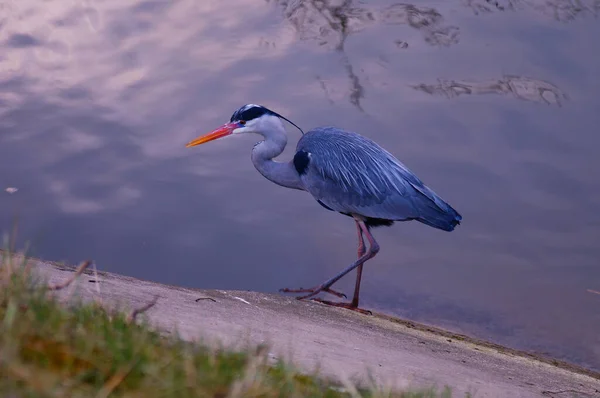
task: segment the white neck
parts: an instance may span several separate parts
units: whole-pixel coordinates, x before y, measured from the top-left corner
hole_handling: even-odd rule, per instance
[[[260,123],[254,132],[263,136],[265,140],[261,141],[254,146],[251,157],[253,163],[255,167],[264,177],[277,184],[289,188],[303,190],[303,184],[292,162],[279,162],[272,160],[283,152],[287,144],[287,135],[282,122],[279,118],[272,116]]]

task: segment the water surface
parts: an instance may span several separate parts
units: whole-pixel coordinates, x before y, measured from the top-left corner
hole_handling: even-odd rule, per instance
[[[325,210],[306,193],[284,189],[267,181],[251,166],[250,149],[259,137],[238,137],[187,150],[184,143],[228,120],[235,109],[248,102],[265,104],[305,128],[331,124],[364,134],[390,150],[463,215],[465,223],[450,234],[416,223],[401,223],[374,231],[383,250],[365,269],[361,296],[365,306],[600,369],[600,296],[588,290],[600,290],[600,178],[599,135],[600,1],[537,0],[398,3],[394,1],[157,1],[121,0],[89,1],[56,1],[14,0],[0,6],[0,229],[8,231],[18,216],[20,242],[31,241],[36,256],[73,262],[92,257],[102,269],[161,282],[201,288],[244,289],[273,292],[280,288],[316,285],[353,261],[357,249],[353,220]],[[280,158],[290,159],[299,133],[290,128],[290,146]],[[336,285],[351,294],[353,274]]]

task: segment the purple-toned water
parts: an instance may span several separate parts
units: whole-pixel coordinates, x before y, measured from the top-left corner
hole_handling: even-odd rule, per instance
[[[263,178],[250,163],[250,150],[259,137],[237,137],[186,150],[185,143],[228,120],[232,112],[244,103],[262,103],[305,128],[332,124],[370,136],[394,154],[463,215],[465,222],[450,235],[415,222],[374,230],[383,250],[364,270],[362,298],[367,307],[442,326],[515,347],[543,353],[600,370],[600,296],[592,291],[600,291],[600,134],[600,46],[600,0],[426,1],[411,4],[388,1],[287,1],[213,0],[143,1],[127,0],[67,1],[11,0],[0,3],[0,231],[8,232],[18,216],[20,244],[31,240],[35,256],[72,262],[92,258],[104,270],[189,287],[275,291],[282,287],[314,286],[354,260],[356,252],[355,229],[351,219],[325,210],[308,194],[281,188]],[[290,128],[290,146],[281,157],[289,160],[300,133]],[[353,273],[335,286],[351,294]]]

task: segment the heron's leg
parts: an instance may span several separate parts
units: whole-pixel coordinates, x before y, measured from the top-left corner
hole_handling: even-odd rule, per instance
[[[355,284],[355,288],[352,301],[350,306],[358,307],[359,301],[359,296],[361,280],[364,262],[357,267],[357,275]],[[358,255],[358,259],[365,255],[366,249],[364,241],[363,234],[360,224],[356,220],[356,224],[358,236],[358,249],[357,251]]]
[[[366,250],[361,227],[356,219],[357,230],[358,238],[358,258],[361,258],[365,254]],[[361,264],[357,269],[357,277],[352,305],[355,307],[358,307],[358,297],[362,272],[363,265]],[[279,292],[294,293],[311,293],[315,291],[318,287],[309,288],[290,289],[288,288],[280,289]],[[328,288],[321,291],[325,292],[330,293],[337,296],[341,298],[345,298],[348,297],[344,294]]]
[[[340,307],[359,312],[366,315],[372,315],[372,312],[368,310],[363,309],[353,305],[350,301],[350,303],[344,302],[337,302],[325,300],[318,298],[311,298],[311,300],[323,303],[324,304],[333,306]]]
[[[315,290],[319,288],[319,286],[311,288],[301,288],[295,289],[285,288],[279,289],[280,292],[289,293],[311,293],[315,291]],[[329,288],[320,290],[321,291],[332,294],[338,297],[343,298],[348,298],[345,294]]]
[[[340,302],[335,302],[324,300],[319,298],[315,298],[311,299],[329,305],[341,307],[349,309],[366,314],[372,314],[371,311],[365,310],[358,308],[360,287],[362,272],[364,263],[357,266],[357,275],[353,297],[352,301],[350,303]],[[365,255],[366,249],[362,230],[360,224],[356,221],[357,232],[358,236],[358,247],[357,251],[358,255],[358,259]]]
[[[357,222],[369,242],[370,246],[368,251],[356,261],[348,267],[333,277],[326,281],[309,294],[301,297],[297,297],[297,299],[303,299],[310,298],[330,287],[332,285],[352,270],[360,266],[373,257],[378,253],[380,248],[368,228],[362,220],[356,219]]]

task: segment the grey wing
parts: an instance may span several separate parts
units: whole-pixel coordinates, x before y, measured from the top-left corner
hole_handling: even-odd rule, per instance
[[[451,230],[460,220],[460,215],[430,189],[398,160],[374,142],[357,134],[329,127],[312,130],[305,134],[298,144],[297,150],[305,152],[308,159],[306,170],[301,176],[305,189],[326,206],[335,211],[359,214],[366,217],[394,220],[404,220],[415,219],[440,229]]]

